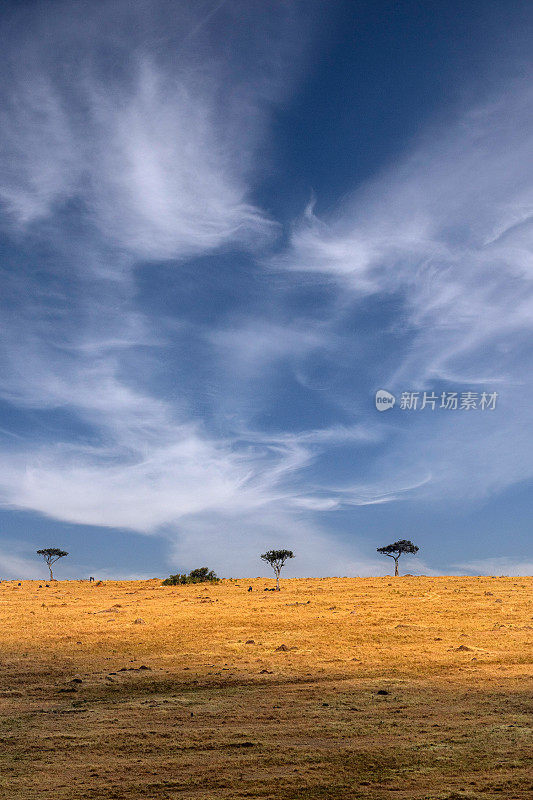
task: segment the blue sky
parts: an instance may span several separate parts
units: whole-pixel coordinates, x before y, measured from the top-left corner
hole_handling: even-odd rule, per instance
[[[161,2],[120,2],[6,4],[0,23],[6,47],[0,60],[0,247],[2,335],[0,345],[0,578],[40,577],[44,570],[34,550],[54,545],[71,553],[57,568],[58,577],[150,577],[207,565],[225,576],[266,574],[258,557],[266,548],[291,547],[297,556],[286,568],[286,575],[386,575],[391,564],[375,548],[400,538],[413,539],[421,551],[402,568],[414,573],[530,574],[533,465],[531,394],[533,162],[531,60],[533,9],[526,2]],[[476,408],[440,408],[441,398],[452,393],[475,396]],[[396,396],[395,407],[380,413],[373,398],[380,388]],[[420,394],[417,409],[401,408],[403,392]],[[436,408],[420,407],[424,393],[437,395]],[[495,396],[494,408],[482,408],[482,394]]]

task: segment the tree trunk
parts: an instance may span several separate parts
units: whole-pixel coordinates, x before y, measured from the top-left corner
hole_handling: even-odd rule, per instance
[[[276,573],[276,590],[279,591],[280,591],[279,580],[279,573]]]
[[[50,581],[52,581],[54,580],[53,575],[52,568],[50,564],[47,566],[49,567],[50,575]]]
[[[395,576],[399,576],[398,561],[398,559],[395,559]]]

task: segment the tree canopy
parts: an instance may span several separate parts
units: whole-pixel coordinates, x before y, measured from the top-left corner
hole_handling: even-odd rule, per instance
[[[50,580],[54,580],[53,579],[52,565],[59,559],[68,555],[68,552],[57,548],[47,548],[36,551],[38,554],[42,555],[50,571]]]
[[[292,551],[285,549],[281,549],[279,550],[270,550],[260,556],[262,560],[269,564],[273,568],[276,578],[276,587],[279,591],[279,578],[281,570],[285,563],[289,559],[294,558],[294,555]]]
[[[419,547],[415,545],[409,540],[399,540],[386,546],[377,548],[377,552],[395,559],[395,575],[399,575],[398,566],[398,561],[402,553],[415,554],[419,551]]]

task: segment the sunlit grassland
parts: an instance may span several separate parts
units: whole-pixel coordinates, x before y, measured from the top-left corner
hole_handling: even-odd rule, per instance
[[[529,578],[404,577],[357,579],[339,578],[282,580],[282,592],[264,592],[275,583],[266,579],[227,581],[214,585],[161,587],[160,581],[106,581],[100,585],[73,581],[0,583],[0,624],[1,792],[5,798],[53,797],[62,800],[81,798],[320,798],[527,798],[533,792],[527,770],[532,686],[530,662],[533,633],[533,580]]]

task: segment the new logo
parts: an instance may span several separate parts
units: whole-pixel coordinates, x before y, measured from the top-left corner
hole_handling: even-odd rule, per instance
[[[385,390],[381,389],[376,392],[375,399],[375,404],[378,411],[385,411],[393,408],[396,400],[394,395]]]

